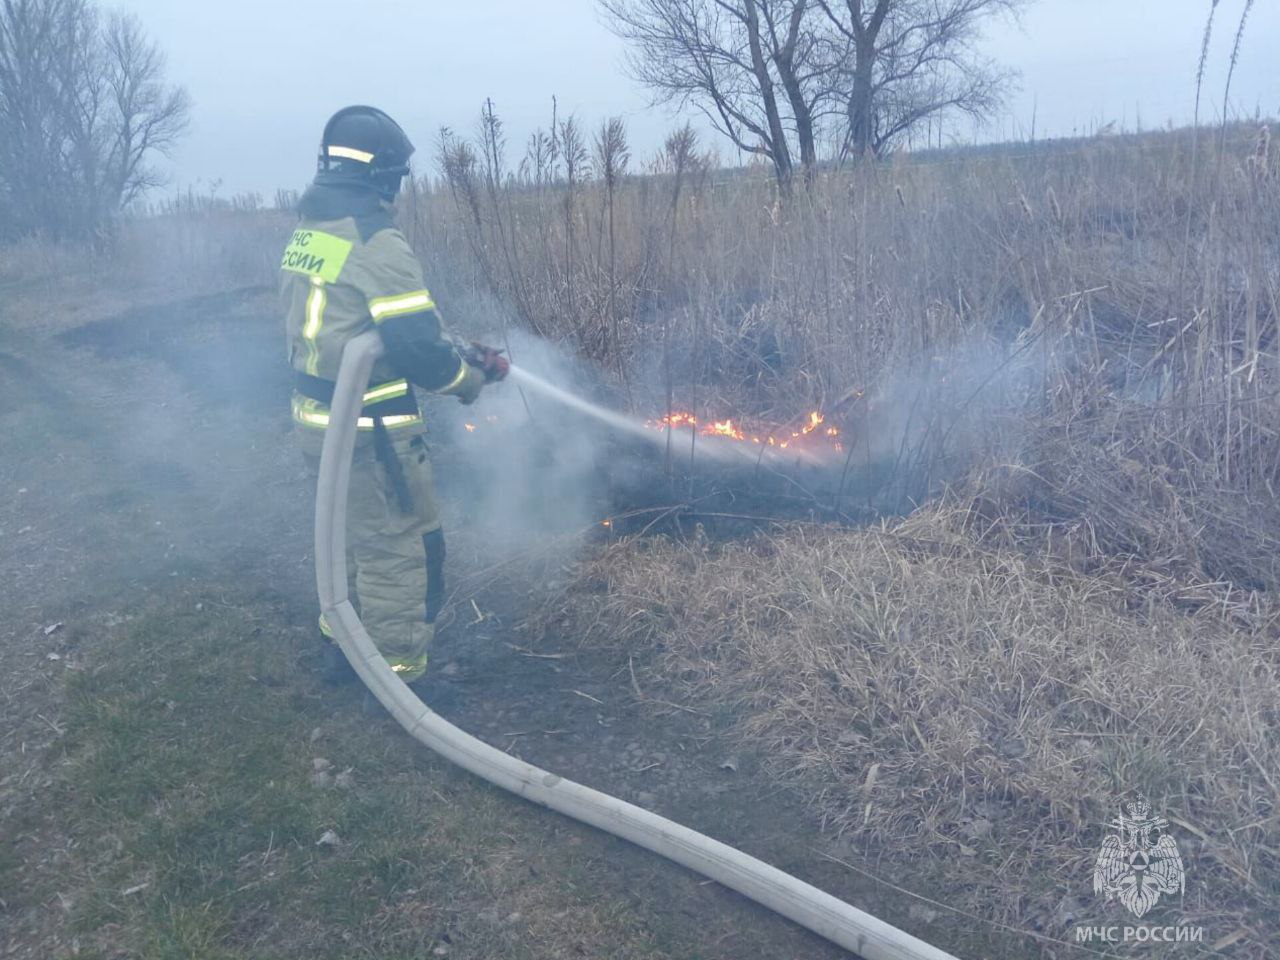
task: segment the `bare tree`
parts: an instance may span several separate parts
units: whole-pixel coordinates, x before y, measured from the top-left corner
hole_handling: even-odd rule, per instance
[[[656,92],[659,101],[694,106],[706,115],[714,127],[744,151],[769,159],[782,189],[788,189],[795,172],[795,154],[808,177],[817,163],[815,128],[828,87],[823,81],[826,70],[820,63],[821,38],[815,33],[810,0],[599,0],[614,32],[634,46],[629,61],[633,76]]]
[[[74,36],[68,28],[78,22],[81,4],[73,1],[37,3],[32,0],[0,0],[0,205],[7,228],[34,222],[37,196],[47,195],[63,164],[64,144],[53,121],[59,112],[60,92],[57,67],[74,48]]]
[[[190,100],[184,89],[167,85],[164,80],[165,57],[146,36],[139,21],[135,17],[113,13],[108,18],[102,36],[107,89],[110,100],[102,141],[107,146],[103,157],[106,177],[102,192],[114,207],[132,202],[143,192],[164,182],[148,161],[157,153],[166,155],[187,128]]]
[[[856,155],[877,153],[923,121],[941,114],[958,112],[976,118],[988,117],[999,107],[1013,77],[976,53],[982,21],[998,13],[1013,13],[1031,0],[841,0],[815,0],[830,24],[848,45],[837,71],[845,79],[845,110],[848,124],[846,148]]]
[[[167,153],[185,130],[190,104],[185,91],[164,82],[164,57],[135,18],[119,14],[103,15],[87,0],[0,0],[0,206],[7,210],[6,231],[68,237],[99,231],[119,209],[162,181],[151,163],[155,155]]]

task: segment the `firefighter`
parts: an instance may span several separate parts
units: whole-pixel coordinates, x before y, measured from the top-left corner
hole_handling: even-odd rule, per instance
[[[413,388],[456,396],[464,405],[474,402],[484,386],[506,375],[507,361],[492,349],[459,350],[445,332],[418,261],[402,233],[394,225],[391,212],[414,148],[400,126],[382,110],[354,105],[337,112],[324,127],[315,180],[300,199],[298,224],[282,257],[281,291],[285,307],[289,359],[293,369],[292,416],[304,455],[317,466],[342,351],[349,339],[372,328],[382,337],[386,355],[374,367],[361,412],[348,503],[348,579],[366,629],[391,668],[408,683],[424,675],[435,621],[443,601],[445,550],[423,420]],[[326,678],[335,684],[355,677],[335,643],[325,643]],[[332,642],[332,634],[322,614],[320,630]]]

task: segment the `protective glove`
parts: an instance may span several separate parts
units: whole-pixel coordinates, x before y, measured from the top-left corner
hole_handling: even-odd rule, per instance
[[[510,371],[510,364],[508,359],[502,355],[502,350],[472,341],[465,356],[466,362],[482,371],[486,383],[491,383],[499,381],[505,378]]]

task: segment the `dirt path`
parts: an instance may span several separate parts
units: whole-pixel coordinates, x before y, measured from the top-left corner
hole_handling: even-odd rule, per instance
[[[120,610],[143,597],[204,598],[200,604],[241,604],[222,592],[242,584],[266,629],[305,638],[314,614],[309,480],[289,441],[288,383],[270,294],[249,290],[129,311],[46,336],[10,333],[0,341],[0,433],[5,439],[0,478],[0,573],[8,616],[0,632],[0,826],[10,842],[0,845],[0,882],[9,876],[30,890],[59,875],[78,855],[53,809],[40,809],[62,751],[63,676],[91,659],[100,636],[111,631]],[[532,649],[518,622],[548,586],[519,566],[483,576],[481,538],[466,520],[466,484],[438,449],[435,456],[450,534],[451,577],[462,585],[438,642],[428,698],[441,713],[500,748],[726,840],[899,923],[903,910],[820,857],[831,845],[819,839],[790,797],[756,776],[750,757],[732,756],[718,734],[726,719],[651,700],[619,665],[577,648],[569,638]],[[697,943],[703,956],[724,958],[833,957],[845,955],[720,888],[619,841],[597,838],[612,872],[595,896],[619,900],[664,929],[671,943]],[[8,897],[0,891],[0,956],[54,957],[71,943],[59,898]],[[338,709],[359,710],[358,701],[337,697]],[[405,739],[387,722],[389,744]]]

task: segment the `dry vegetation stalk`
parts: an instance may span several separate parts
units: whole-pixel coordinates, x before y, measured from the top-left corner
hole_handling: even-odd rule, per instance
[[[414,214],[429,223],[423,255],[439,298],[457,324],[491,323],[495,304],[526,326],[593,358],[623,386],[618,400],[650,415],[674,403],[782,422],[862,389],[870,396],[906,369],[916,378],[946,378],[978,348],[999,352],[1033,339],[1046,390],[1009,412],[1072,444],[1081,420],[1107,419],[1124,456],[1177,479],[1188,471],[1219,489],[1270,497],[1280,460],[1275,351],[1279,196],[1268,139],[1254,126],[1232,125],[1206,143],[1189,130],[1081,140],[967,153],[946,150],[819,172],[805,196],[782,203],[770,178],[758,169],[722,170],[685,130],[650,160],[632,164],[622,123],[603,123],[591,151],[575,118],[557,118],[552,132],[533,136],[523,163],[504,163],[492,108],[487,108],[481,145],[444,138],[440,182],[426,185]],[[929,488],[952,481],[977,458],[1009,456],[1006,444],[959,459],[943,448],[903,449],[898,459]],[[475,189],[479,153],[484,152],[486,190]]]
[[[1272,616],[1236,617],[1229,604],[1201,605],[1191,613],[1155,588],[1144,597],[1122,569],[1080,573],[1065,563],[975,541],[971,513],[943,508],[926,510],[892,527],[853,532],[801,527],[774,536],[720,545],[655,538],[617,542],[586,564],[578,581],[541,615],[542,624],[631,660],[647,692],[732,717],[736,734],[815,804],[831,830],[849,836],[858,850],[884,860],[908,886],[998,922],[1070,938],[1069,925],[1098,913],[1086,896],[1094,858],[1119,799],[1140,790],[1185,828],[1177,831],[1190,876],[1186,898],[1162,916],[1180,916],[1223,933],[1244,927],[1258,949],[1280,937],[1274,906],[1280,882],[1280,717],[1276,714],[1277,658]]]

